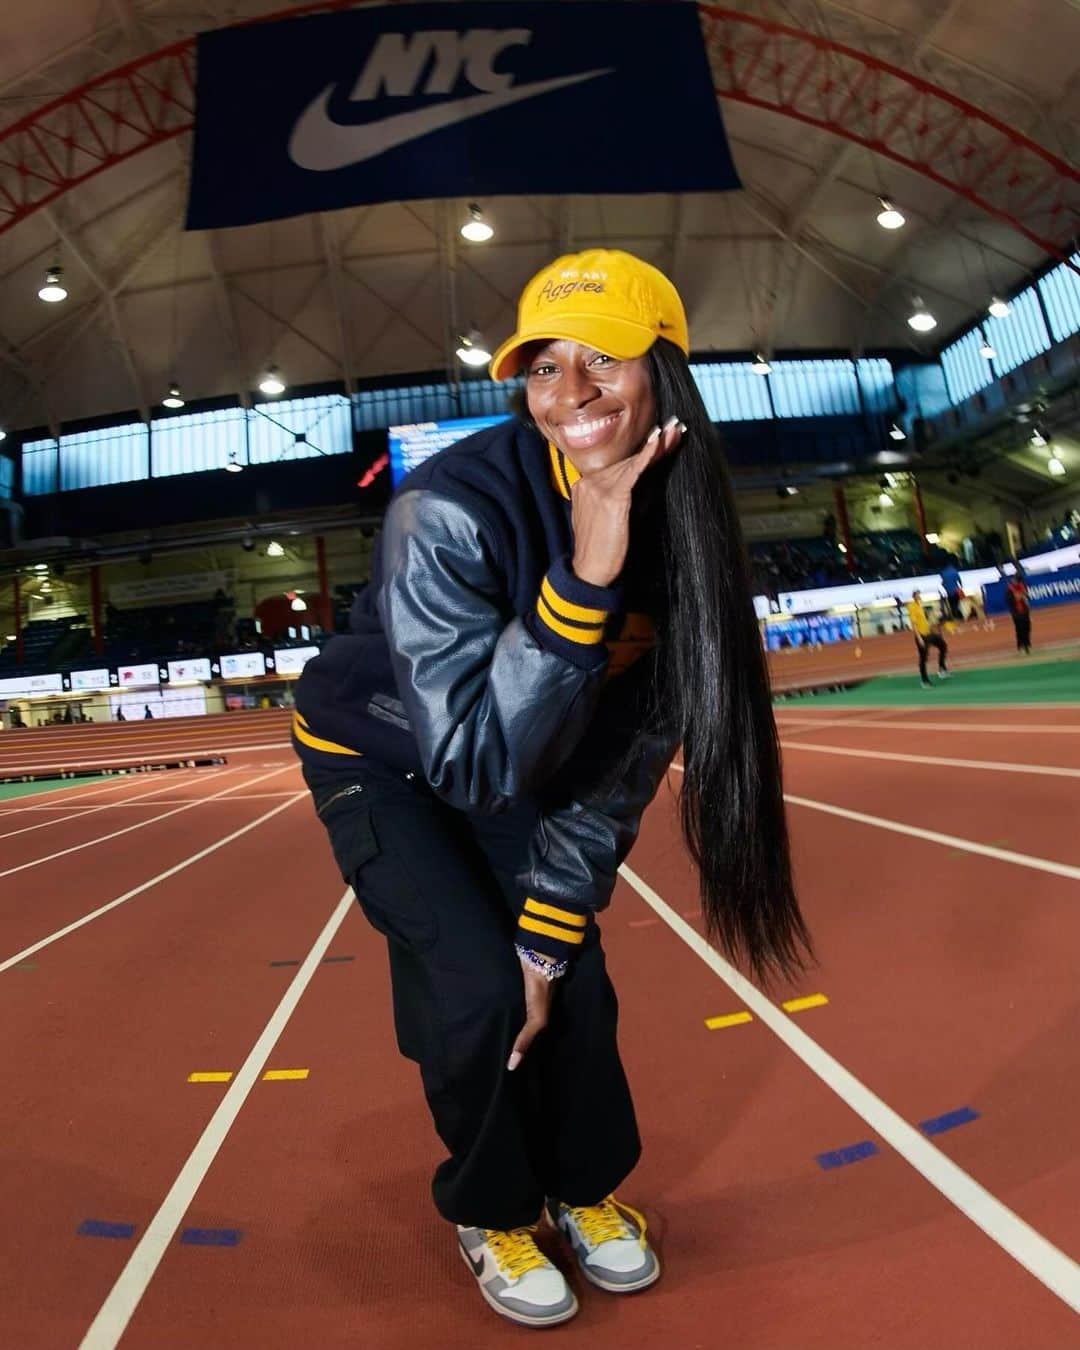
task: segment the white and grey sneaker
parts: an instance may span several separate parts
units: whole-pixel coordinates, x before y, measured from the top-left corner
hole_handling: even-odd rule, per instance
[[[547,1211],[552,1223],[561,1231],[570,1243],[582,1273],[592,1284],[610,1292],[633,1292],[649,1286],[659,1278],[660,1266],[657,1256],[647,1242],[645,1216],[610,1197],[596,1205],[583,1207],[570,1207],[556,1200],[548,1200]]]
[[[456,1233],[463,1258],[476,1277],[481,1294],[496,1312],[519,1324],[536,1327],[555,1325],[568,1320],[578,1312],[577,1300],[562,1274],[542,1253],[535,1243],[535,1226],[505,1231],[459,1226]]]

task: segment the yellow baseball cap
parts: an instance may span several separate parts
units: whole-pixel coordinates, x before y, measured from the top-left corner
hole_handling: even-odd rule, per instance
[[[689,336],[684,306],[673,284],[657,268],[630,254],[616,250],[595,249],[559,258],[535,275],[526,286],[519,301],[517,331],[497,351],[489,368],[494,381],[513,377],[522,365],[522,348],[533,341],[562,339],[582,343],[617,359],[627,360],[643,356],[660,336],[668,340],[689,355]]]

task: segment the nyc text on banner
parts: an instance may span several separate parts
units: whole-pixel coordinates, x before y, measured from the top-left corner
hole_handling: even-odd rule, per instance
[[[720,191],[739,187],[725,135],[695,6],[688,3],[492,3],[382,5],[215,30],[198,37],[195,136],[187,228],[227,227],[366,203],[467,196]]]

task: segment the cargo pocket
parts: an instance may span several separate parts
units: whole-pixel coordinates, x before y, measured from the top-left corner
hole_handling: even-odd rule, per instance
[[[415,884],[408,868],[392,847],[384,848],[380,846],[372,811],[366,811],[366,825],[373,847],[356,866],[348,878],[363,912],[374,928],[388,938],[418,952],[426,951],[434,945],[438,937],[438,919],[435,911]]]
[[[364,787],[358,783],[335,789],[316,800],[316,811],[327,831],[336,862],[344,880],[350,881],[353,874],[378,853],[378,844],[371,821],[370,807],[364,796]]]

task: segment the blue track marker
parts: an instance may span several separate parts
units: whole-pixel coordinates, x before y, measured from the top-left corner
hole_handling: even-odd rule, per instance
[[[867,1140],[829,1152],[816,1155],[816,1160],[823,1170],[829,1170],[856,1162],[879,1153],[878,1146],[872,1141]]]
[[[975,1120],[979,1118],[979,1113],[969,1107],[965,1106],[936,1117],[920,1122],[919,1127],[926,1135],[934,1136]]]
[[[135,1233],[135,1224],[121,1223],[87,1219],[77,1228],[77,1234],[82,1236],[99,1237],[118,1239],[130,1239]]]
[[[215,1229],[187,1228],[182,1231],[180,1238],[181,1243],[192,1245],[223,1246],[235,1246],[239,1244],[242,1235],[240,1230],[230,1229]]]

